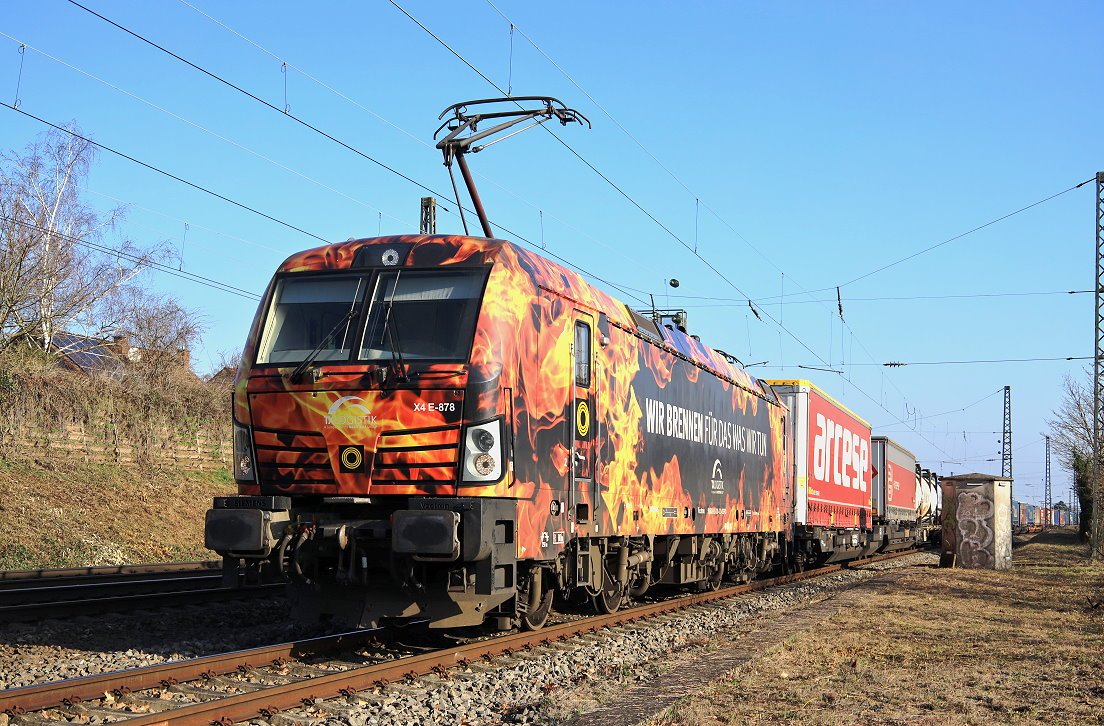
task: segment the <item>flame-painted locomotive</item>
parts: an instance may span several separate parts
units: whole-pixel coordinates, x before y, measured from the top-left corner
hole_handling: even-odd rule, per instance
[[[784,409],[773,391],[678,329],[661,327],[589,285],[575,273],[504,241],[472,237],[410,236],[358,240],[314,249],[287,259],[270,285],[250,333],[234,394],[235,471],[241,496],[217,499],[207,518],[206,542],[233,566],[272,563],[288,574],[301,613],[333,615],[366,627],[385,617],[425,617],[441,628],[482,623],[488,616],[540,626],[557,591],[589,596],[599,610],[610,611],[655,583],[720,585],[722,578],[747,579],[785,560],[791,539]]]

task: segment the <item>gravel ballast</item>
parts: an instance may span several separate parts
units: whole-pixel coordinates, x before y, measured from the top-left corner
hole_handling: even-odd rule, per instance
[[[690,609],[499,660],[495,665],[479,664],[449,671],[447,679],[428,678],[360,693],[354,700],[327,700],[310,709],[282,714],[280,722],[311,719],[327,723],[398,725],[431,723],[502,724],[563,724],[615,700],[632,687],[652,680],[670,668],[673,661],[714,647],[747,631],[759,619],[801,615],[800,609],[895,569],[933,566],[937,560],[933,554],[919,553]],[[10,688],[119,670],[319,635],[290,624],[283,599],[268,603],[254,601],[190,607],[179,610],[107,615],[73,620],[0,626],[0,688]]]

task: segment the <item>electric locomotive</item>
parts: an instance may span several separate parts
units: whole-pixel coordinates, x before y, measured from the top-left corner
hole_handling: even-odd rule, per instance
[[[745,580],[783,561],[790,538],[784,407],[772,390],[680,330],[660,326],[585,282],[580,275],[503,240],[452,236],[398,236],[348,241],[296,254],[282,264],[264,296],[246,346],[234,391],[234,462],[240,496],[217,498],[206,519],[206,545],[223,555],[230,570],[276,567],[288,576],[297,612],[303,617],[330,616],[363,628],[390,618],[426,618],[433,627],[473,626],[490,617],[500,626],[540,627],[556,593],[588,597],[598,610],[607,612],[656,583],[718,587],[724,576]]]

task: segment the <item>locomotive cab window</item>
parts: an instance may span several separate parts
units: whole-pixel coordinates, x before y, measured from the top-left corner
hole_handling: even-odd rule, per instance
[[[467,358],[474,332],[485,273],[481,270],[456,270],[450,271],[382,273],[378,276],[366,319],[363,342],[359,357],[363,360],[389,360],[398,353],[404,359],[462,360]]]
[[[256,363],[260,365],[303,361],[317,346],[322,346],[316,360],[345,360],[349,359],[353,320],[350,314],[358,309],[364,293],[364,278],[347,276],[335,277],[306,276],[301,278],[287,277],[278,282],[258,349]]]
[[[575,385],[586,388],[590,386],[591,371],[590,360],[591,356],[590,345],[590,325],[584,322],[576,321],[575,326],[574,350],[575,354]]]

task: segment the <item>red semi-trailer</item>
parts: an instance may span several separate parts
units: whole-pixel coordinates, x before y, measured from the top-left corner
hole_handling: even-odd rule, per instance
[[[794,452],[793,490],[794,496],[795,548],[800,559],[807,563],[827,563],[861,556],[872,553],[871,529],[873,522],[870,468],[871,444],[871,426],[808,380],[775,380],[768,382],[788,408]]]
[[[873,540],[879,542],[878,551],[893,551],[914,546],[918,535],[918,515],[920,506],[915,455],[893,440],[883,436],[872,437],[872,496],[875,512]]]

